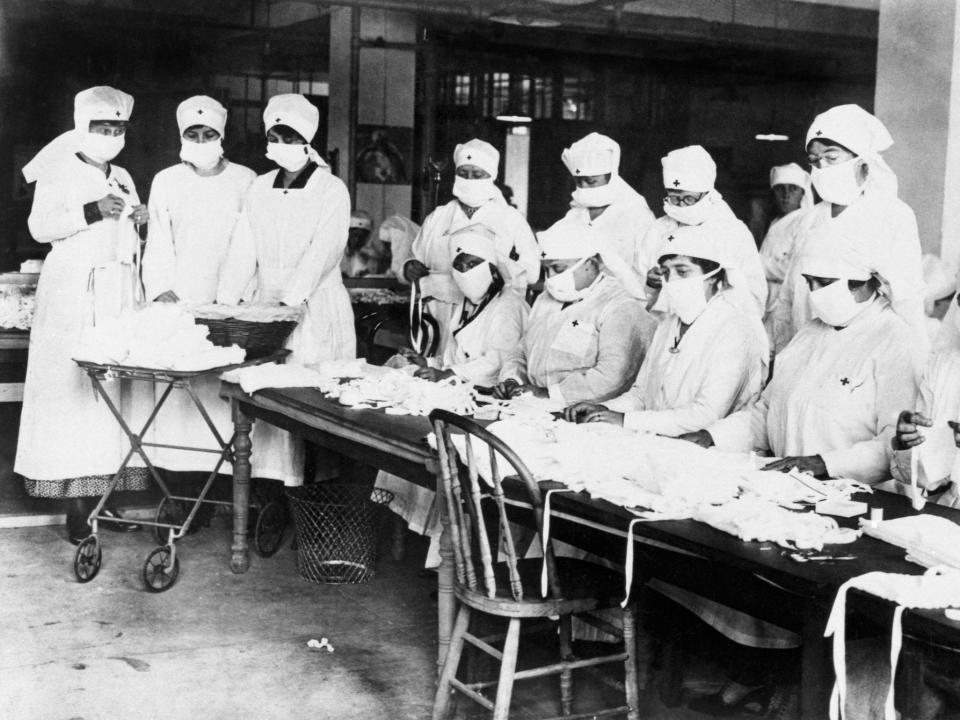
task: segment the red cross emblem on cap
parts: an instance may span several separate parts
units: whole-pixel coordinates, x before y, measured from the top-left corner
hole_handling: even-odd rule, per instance
[[[541,253],[541,258],[545,258],[546,257],[546,253],[547,252],[543,251]]]
[[[456,253],[459,254],[463,252],[462,250],[463,249],[459,247],[456,249]]]
[[[821,130],[819,130],[814,134],[818,137],[822,135],[823,134]]]
[[[472,155],[467,155],[466,159],[469,160],[473,159],[472,158]]]
[[[677,179],[675,179],[672,184],[675,188],[680,186],[680,181]]]
[[[668,242],[669,242],[674,240],[676,238],[672,235],[671,235],[667,237]]]
[[[579,168],[575,170],[575,174],[579,175],[580,173],[581,175],[581,171]]]
[[[197,110],[197,114],[202,115],[204,111],[203,110],[202,108],[201,108]]]
[[[275,121],[277,123],[281,123],[282,119],[278,117]]]
[[[116,116],[119,117],[121,116],[121,112],[119,111],[120,110],[116,111]]]

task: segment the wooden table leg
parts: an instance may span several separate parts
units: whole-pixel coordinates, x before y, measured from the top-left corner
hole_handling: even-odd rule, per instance
[[[251,468],[250,459],[252,446],[251,437],[252,421],[242,410],[239,403],[235,399],[232,403],[232,412],[235,429],[233,473],[233,537],[231,563],[231,570],[235,573],[245,573],[249,567],[248,536],[248,522],[250,495]]]
[[[441,533],[439,541],[440,564],[437,570],[438,594],[438,676],[442,669],[449,645],[456,614],[456,602],[454,594],[454,557],[453,547],[450,535],[450,524],[449,517],[445,503],[438,501],[442,497],[438,487],[437,504],[439,509],[441,525]]]
[[[803,720],[812,719],[822,720],[828,716],[829,701],[835,677],[833,672],[831,640],[823,636],[829,614],[829,610],[812,599],[804,602],[802,610],[802,647],[800,693],[800,716]]]

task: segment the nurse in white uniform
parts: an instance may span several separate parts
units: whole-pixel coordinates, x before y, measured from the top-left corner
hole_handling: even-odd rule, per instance
[[[865,250],[881,281],[881,292],[893,301],[896,310],[912,328],[916,345],[924,351],[929,347],[924,311],[924,287],[921,250],[916,219],[910,207],[897,197],[897,178],[880,154],[894,143],[882,121],[856,105],[841,105],[833,108],[816,117],[808,130],[806,144],[814,188],[823,200],[804,215],[799,227],[795,259],[802,253],[803,245],[814,229],[822,225],[837,225],[842,234],[864,239]],[[807,299],[809,291],[795,260],[787,272],[774,314],[775,351],[782,350],[810,317]]]
[[[563,151],[561,158],[576,183],[565,219],[580,228],[583,234],[592,234],[599,246],[601,258],[608,271],[617,278],[630,294],[640,299],[645,299],[644,284],[645,278],[636,270],[637,260],[636,255],[642,239],[655,220],[644,197],[633,189],[619,174],[621,151],[619,144],[607,136],[596,133],[590,133]]]
[[[22,412],[14,470],[25,478],[27,492],[34,497],[74,498],[68,512],[68,537],[78,543],[87,533],[86,518],[93,506],[94,496],[101,494],[120,465],[128,446],[120,428],[104,403],[96,398],[89,379],[70,357],[84,327],[96,321],[96,316],[119,314],[120,306],[109,307],[97,293],[109,278],[128,285],[130,300],[136,280],[134,259],[139,243],[134,224],[147,222],[147,207],[141,205],[129,173],[111,162],[124,146],[126,128],[134,105],[132,96],[110,87],[94,87],[77,94],[74,105],[75,128],[52,141],[23,170],[25,180],[37,183],[28,224],[33,239],[51,246],[39,278],[36,313],[32,327]],[[150,480],[144,468],[129,468],[117,487],[121,490],[146,489]],[[106,388],[118,406],[123,404],[120,382],[106,383]],[[103,524],[106,529],[121,527],[111,523]]]
[[[772,339],[773,327],[773,314],[787,270],[793,258],[797,234],[803,213],[813,206],[810,175],[795,163],[773,167],[770,172],[770,184],[775,203],[780,214],[771,223],[760,248],[760,257],[767,280],[768,294],[764,319],[764,323]]]
[[[256,178],[251,187],[233,235],[219,285],[216,301],[226,304],[238,304],[252,280],[254,302],[304,307],[304,316],[286,344],[293,351],[288,361],[306,365],[326,360],[349,359],[356,357],[354,321],[349,296],[341,278],[340,265],[346,247],[350,217],[350,199],[346,188],[309,144],[318,129],[319,111],[304,97],[295,93],[272,96],[263,114],[267,137],[267,156],[280,167]],[[282,478],[288,485],[302,482],[302,449],[289,435],[260,422],[254,430],[253,473],[255,477]]]
[[[154,178],[149,198],[150,232],[144,254],[142,275],[147,299],[164,302],[180,302],[190,305],[213,303],[216,299],[217,288],[231,238],[247,192],[256,174],[247,167],[229,161],[223,154],[223,141],[228,112],[218,101],[206,96],[194,96],[179,104],[176,115],[180,136],[182,162],[159,172]],[[212,445],[213,437],[186,393],[173,392],[155,420],[153,441],[163,444],[190,446],[206,440]],[[194,387],[223,438],[232,436],[230,405],[219,396],[220,380],[214,376],[195,380]],[[154,461],[159,467],[176,471],[211,471],[217,459],[196,453],[156,448]],[[226,463],[220,470],[228,473],[232,470]],[[163,389],[158,387],[154,390],[158,397]]]
[[[537,282],[540,270],[537,245],[532,231],[520,212],[508,204],[494,182],[498,174],[500,154],[491,144],[474,138],[466,143],[457,145],[454,151],[456,175],[453,187],[454,199],[433,211],[425,220],[411,248],[412,258],[406,261],[403,272],[406,281],[418,283],[423,297],[432,297],[425,307],[438,323],[441,337],[446,336],[462,294],[454,282],[451,273],[454,251],[449,235],[459,229],[474,224],[484,225],[494,233],[497,247],[497,264],[502,270],[508,285],[523,293],[528,285]]]
[[[760,318],[765,308],[767,292],[766,280],[758,251],[753,236],[745,224],[737,218],[714,186],[717,172],[715,163],[707,151],[700,146],[689,146],[671,151],[661,159],[665,192],[663,209],[666,214],[654,223],[643,238],[637,254],[637,271],[646,277],[646,291],[649,302],[655,310],[661,309],[654,305],[662,283],[662,272],[657,261],[660,248],[674,229],[685,225],[707,225],[725,257],[729,257],[745,277],[745,288],[735,290],[734,295],[746,310],[752,307]]]
[[[565,419],[578,422],[611,422],[632,430],[674,437],[706,428],[730,414],[745,407],[761,389],[765,373],[767,345],[760,321],[753,313],[745,313],[729,300],[729,288],[743,281],[735,267],[718,253],[717,245],[703,226],[686,226],[675,230],[661,251],[660,264],[664,271],[663,293],[668,311],[660,320],[652,343],[633,386],[628,392],[604,404],[580,403],[567,407]]]
[[[639,301],[631,297],[617,280],[603,271],[598,247],[590,236],[583,236],[572,222],[562,219],[540,234],[541,254],[546,273],[545,290],[535,301],[523,339],[503,364],[495,396],[503,398],[513,397],[523,392],[565,403],[607,400],[625,392],[633,383],[654,332],[655,321]]]

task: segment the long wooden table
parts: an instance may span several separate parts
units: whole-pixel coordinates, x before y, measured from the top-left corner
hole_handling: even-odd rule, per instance
[[[837,587],[850,578],[874,570],[918,575],[923,569],[905,560],[903,550],[866,536],[842,549],[856,558],[847,561],[798,563],[773,543],[745,542],[702,523],[690,520],[637,523],[634,527],[636,579],[655,577],[690,589],[798,633],[802,640],[802,718],[824,718],[833,675],[828,642],[822,634]],[[310,389],[268,389],[247,396],[238,386],[224,383],[222,394],[232,401],[236,429],[234,475],[234,518],[231,568],[238,573],[248,569],[247,522],[250,474],[250,423],[256,418],[284,428],[310,441],[429,488],[435,487],[436,457],[424,439],[431,429],[427,418],[388,415],[381,411],[348,409]],[[552,495],[552,536],[622,563],[624,558],[628,525],[634,516],[623,508],[585,494],[564,492]],[[948,620],[941,611],[909,611],[903,615],[906,639],[960,651],[960,622]],[[438,575],[438,624],[439,658],[444,656],[454,618],[452,550],[445,538],[441,538],[441,565]],[[883,507],[886,519],[914,513],[906,498],[883,493],[860,497],[874,507]],[[851,596],[851,610],[888,625],[892,606],[866,596]],[[528,511],[519,488],[506,487],[520,522]],[[930,505],[925,511],[960,521],[960,512]]]

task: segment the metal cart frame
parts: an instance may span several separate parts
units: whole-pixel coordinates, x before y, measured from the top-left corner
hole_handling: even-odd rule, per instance
[[[109,485],[88,518],[92,533],[79,544],[74,558],[74,572],[79,582],[87,583],[98,574],[102,561],[102,552],[98,531],[98,522],[120,522],[153,528],[159,546],[149,553],[140,573],[147,591],[162,592],[173,586],[179,576],[179,560],[175,543],[185,537],[202,503],[232,507],[232,502],[211,500],[206,497],[224,462],[234,462],[234,443],[236,434],[224,441],[192,384],[196,379],[240,368],[284,360],[290,350],[280,350],[267,356],[239,363],[196,371],[182,371],[97,363],[80,360],[74,360],[89,376],[96,392],[104,401],[129,441],[130,447]],[[218,448],[173,445],[147,442],[143,440],[174,388],[180,389],[188,394],[216,441]],[[135,454],[141,458],[164,495],[158,506],[155,520],[119,520],[101,514],[123,473]],[[213,454],[218,456],[217,463],[206,479],[197,497],[174,496],[144,449],[152,447]],[[113,379],[126,379],[166,385],[139,433],[134,432],[102,383]],[[281,546],[286,519],[286,509],[274,503],[268,503],[259,509],[256,528],[258,535],[262,526],[273,533],[269,543],[256,543],[262,555],[270,556]],[[181,503],[193,503],[186,514]]]

